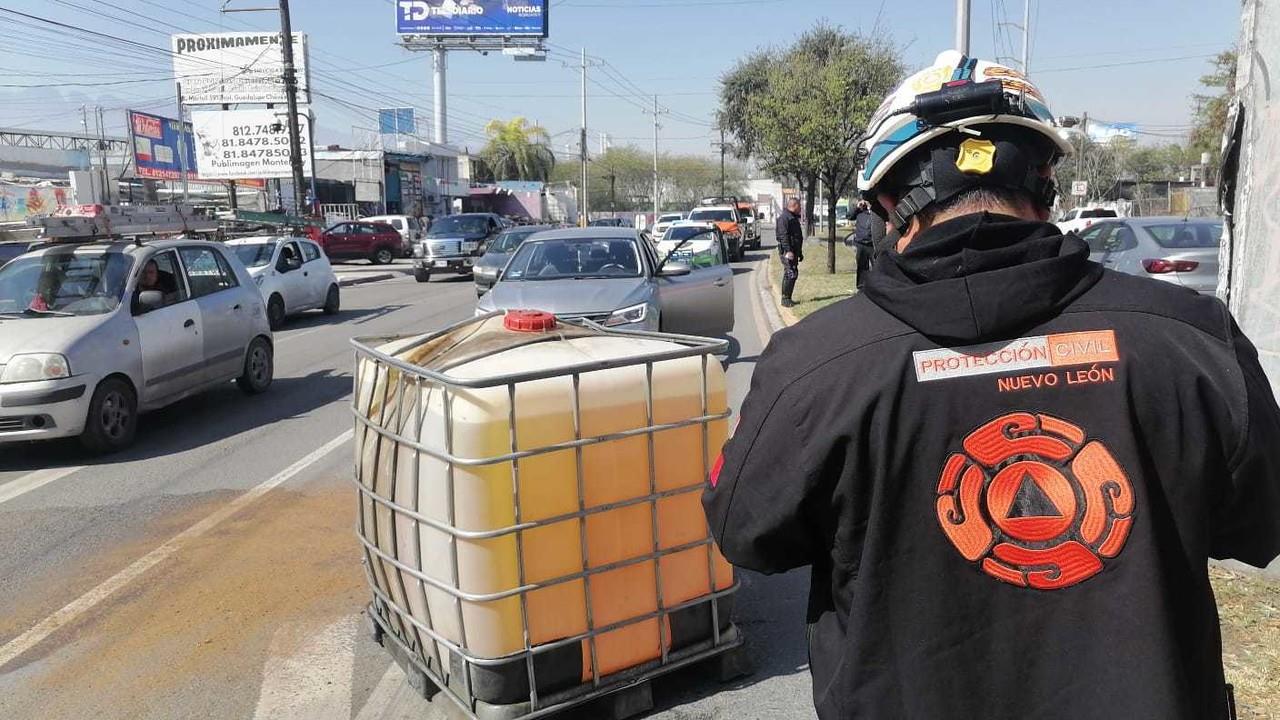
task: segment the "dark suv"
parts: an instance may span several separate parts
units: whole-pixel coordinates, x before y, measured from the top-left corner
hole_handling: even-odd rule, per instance
[[[488,243],[511,224],[499,215],[491,213],[464,213],[437,218],[427,232],[425,237],[414,249],[414,275],[417,282],[429,282],[432,272],[450,272],[456,274],[467,274],[472,272],[474,266],[484,254]]]
[[[404,256],[404,247],[400,233],[387,223],[360,221],[348,221],[336,224],[322,233],[318,240],[329,259],[367,259],[374,264],[389,264],[396,258]]]

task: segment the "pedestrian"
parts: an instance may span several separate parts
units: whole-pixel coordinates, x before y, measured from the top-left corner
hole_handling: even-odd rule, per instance
[[[724,557],[740,567],[771,574],[811,566],[807,621],[814,699],[820,719],[1095,718],[1226,719],[1232,707],[1207,559],[1233,558],[1262,568],[1280,554],[1280,412],[1253,347],[1220,301],[1167,283],[1116,273],[1090,261],[1087,243],[1046,223],[1056,190],[1051,170],[1069,151],[1038,88],[1016,71],[949,51],[890,95],[870,126],[858,189],[902,237],[875,263],[863,291],[777,334],[761,358],[736,430],[715,467],[703,505]]]
[[[775,230],[777,242],[783,268],[782,297],[782,307],[794,307],[793,294],[799,273],[799,265],[804,259],[803,248],[804,236],[801,218],[801,204],[798,197],[792,196],[787,200],[784,210],[778,217]]]
[[[874,225],[878,224],[883,228],[884,223],[871,212],[869,203],[864,200],[857,203],[852,240],[856,255],[856,275],[855,284],[857,289],[861,290],[872,266],[874,250]]]

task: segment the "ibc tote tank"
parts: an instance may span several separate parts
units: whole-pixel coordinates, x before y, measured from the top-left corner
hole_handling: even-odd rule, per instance
[[[700,502],[705,477],[728,432],[724,371],[712,353],[723,351],[724,342],[698,338],[614,332],[586,323],[566,324],[545,313],[514,312],[477,319],[434,335],[356,340],[356,483],[360,493],[359,531],[374,597],[370,613],[410,660],[472,713],[489,706],[518,706],[522,713],[581,700],[609,685],[699,654],[712,654],[742,642],[729,621],[733,573],[709,537]]]

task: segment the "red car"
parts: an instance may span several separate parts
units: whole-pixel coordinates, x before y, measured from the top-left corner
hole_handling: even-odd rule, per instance
[[[367,259],[374,264],[389,264],[395,259],[404,256],[403,241],[400,234],[389,224],[377,222],[355,221],[349,221],[336,224],[323,232],[318,240],[329,259]]]

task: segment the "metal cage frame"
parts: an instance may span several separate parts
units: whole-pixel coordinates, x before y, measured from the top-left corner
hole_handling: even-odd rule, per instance
[[[660,546],[658,502],[662,499],[704,490],[704,484],[658,491],[654,434],[677,428],[700,426],[702,478],[709,476],[709,423],[729,418],[731,411],[710,413],[707,367],[711,355],[726,352],[729,341],[690,336],[611,330],[582,319],[559,322],[598,335],[655,339],[680,346],[667,351],[474,380],[450,377],[446,371],[423,369],[372,347],[412,336],[406,335],[355,338],[351,342],[356,354],[352,408],[357,431],[370,430],[393,448],[390,497],[380,496],[362,476],[359,462],[353,475],[359,509],[356,533],[361,544],[365,573],[374,597],[368,612],[380,633],[397,647],[388,649],[425,675],[468,715],[477,718],[471,668],[505,665],[523,657],[529,690],[527,718],[541,717],[616,692],[656,676],[740,647],[743,640],[735,625],[721,631],[720,602],[738,590],[739,581],[717,591],[714,546],[709,528],[702,539],[665,549]],[[636,365],[645,367],[646,427],[584,438],[582,431],[580,384],[583,374]],[[647,438],[649,483],[647,495],[586,508],[583,447],[641,435]],[[510,453],[488,458],[461,458],[453,453],[452,402],[457,391],[503,387],[507,388]],[[568,376],[572,381],[574,440],[520,451],[516,431],[516,386],[521,383]],[[454,468],[497,465],[510,462],[515,507],[514,525],[485,531],[468,531],[457,528]],[[409,566],[369,541],[365,502],[388,509],[393,516],[413,520],[420,548],[423,525],[447,535],[453,583],[447,583]],[[520,459],[573,449],[577,474],[578,509],[574,512],[533,521],[521,519]],[[653,563],[657,610],[597,628],[592,612],[591,580],[594,575],[642,563]],[[596,567],[589,563],[587,520],[592,515],[646,503],[650,506],[651,553]],[[442,393],[445,449],[432,448],[384,427],[367,416],[378,401],[378,382],[384,378],[383,404],[393,391],[401,398],[407,390],[420,399],[424,388],[437,387]],[[468,651],[463,602],[484,603],[519,596],[524,648],[501,658],[480,657]],[[458,540],[486,540],[513,535],[515,539],[518,586],[497,593],[477,594],[460,590]],[[528,593],[577,580],[582,580],[587,632],[537,645],[531,644]],[[536,583],[525,578],[524,531],[574,519],[578,521],[582,571]],[[692,357],[701,358],[701,416],[663,425],[654,422],[654,367],[656,363]],[[447,522],[441,522],[394,501],[400,448],[414,450],[414,483],[420,483],[420,459],[424,454],[446,464]],[[596,639],[604,633],[657,618],[661,659],[601,677]],[[400,595],[408,598],[404,582],[409,579],[424,598],[429,587],[449,595],[461,641],[453,642],[427,623],[416,618],[379,587],[373,563],[382,563],[388,584],[400,583]],[[708,594],[671,606],[664,606],[661,557],[705,546],[707,550]],[[540,696],[534,660],[536,656],[585,640],[590,650],[590,682]],[[668,616],[703,603],[710,605],[711,638],[671,652]],[[395,350],[405,353],[462,328],[501,316],[500,312],[465,320]],[[453,689],[445,672],[451,665],[441,652],[442,646],[463,660],[463,695]],[[371,367],[374,374],[367,407],[361,408],[361,386]],[[396,430],[404,429],[404,403],[397,403],[394,420]],[[426,405],[415,401],[419,432],[424,425]],[[544,337],[531,336],[530,344],[560,339],[560,333],[546,333]],[[395,631],[396,624],[418,636],[405,638]],[[386,564],[398,571],[392,579]],[[414,505],[422,505],[415,491]]]

